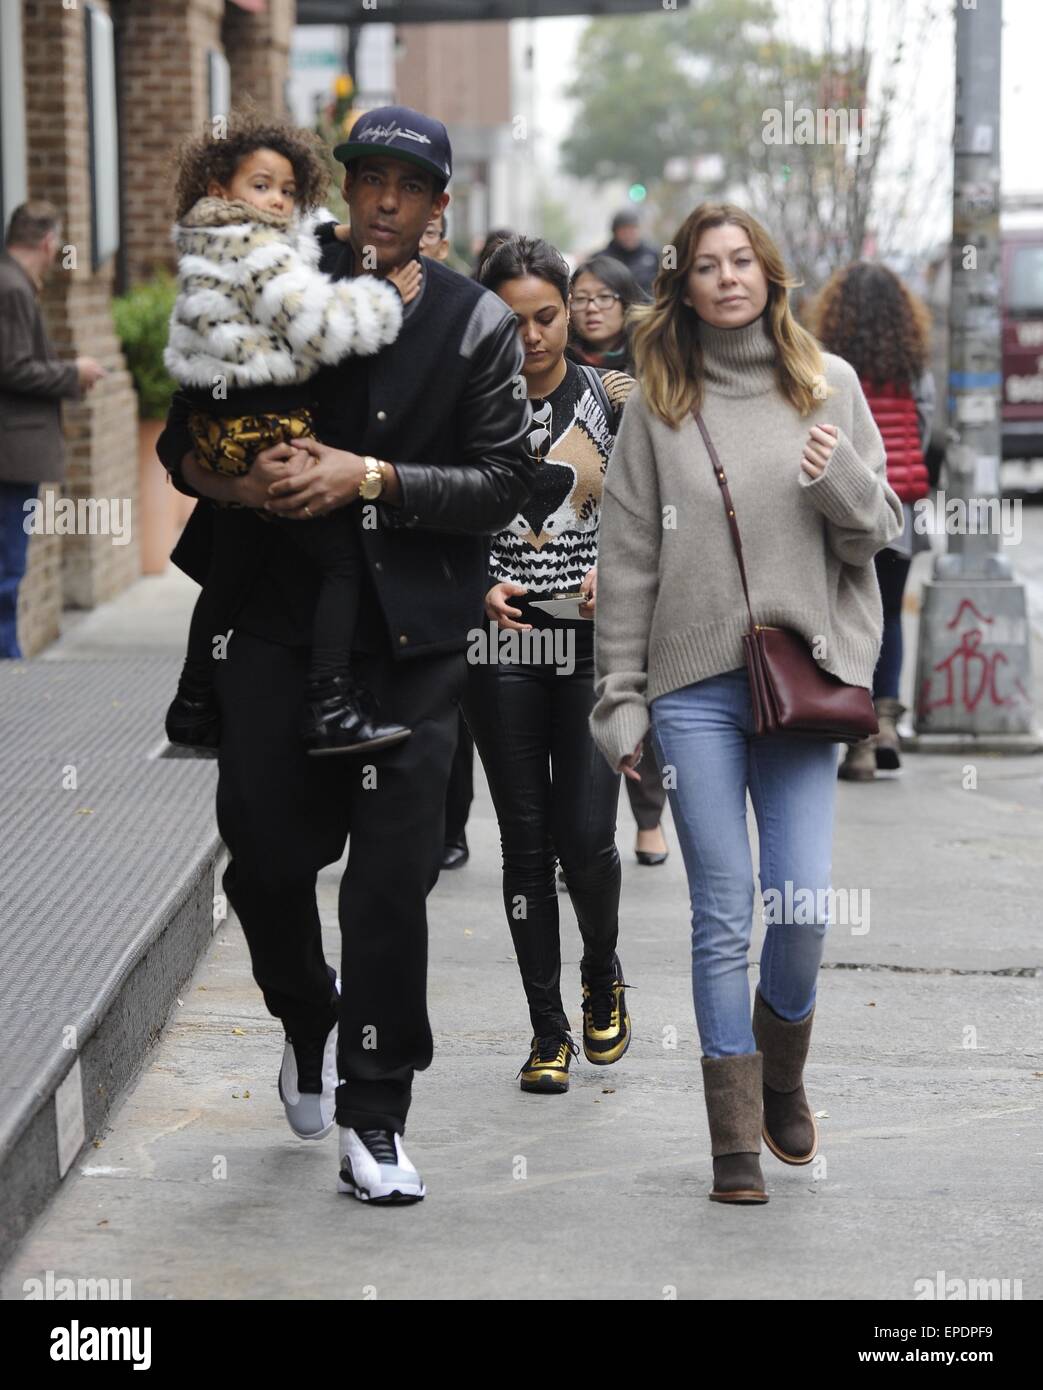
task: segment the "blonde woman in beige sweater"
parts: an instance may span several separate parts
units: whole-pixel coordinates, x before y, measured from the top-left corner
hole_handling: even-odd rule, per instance
[[[820,348],[791,315],[787,294],[792,283],[772,238],[752,217],[733,205],[703,204],[688,217],[675,238],[676,269],[662,269],[634,337],[637,386],[628,401],[607,471],[598,557],[599,590],[593,735],[611,767],[632,778],[647,738],[664,770],[690,886],[693,990],[714,1169],[712,1201],[767,1202],[760,1162],[761,1136],[785,1164],[809,1164],[817,1150],[817,1130],[802,1086],[829,908],[832,840],[838,745],[785,735],[754,736],[742,640],[748,617],[718,480],[692,413],[699,410],[727,476],[743,547],[755,621],[797,630],[825,670],[869,690],[882,638],[882,608],[872,556],[902,530],[902,505],[887,484],[883,443],[852,368]],[[747,791],[756,814],[766,931],[751,1017],[747,961],[754,907],[753,865],[746,820]]]

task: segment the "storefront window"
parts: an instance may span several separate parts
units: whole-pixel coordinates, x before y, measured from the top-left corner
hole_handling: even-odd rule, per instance
[[[0,4],[0,237],[15,207],[27,200],[26,138],[21,14],[20,4]]]
[[[228,116],[231,98],[230,66],[224,54],[217,50],[209,50],[208,55],[208,85],[210,112],[211,119]]]
[[[109,15],[91,5],[86,5],[86,53],[92,222],[92,262],[95,270],[111,257],[119,247],[119,225],[118,140],[113,25]]]

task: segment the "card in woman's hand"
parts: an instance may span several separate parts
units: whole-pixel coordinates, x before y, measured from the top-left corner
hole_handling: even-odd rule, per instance
[[[579,607],[589,601],[589,595],[579,590],[553,594],[543,599],[530,599],[530,607],[535,607],[558,619],[578,619],[589,620],[579,613]]]

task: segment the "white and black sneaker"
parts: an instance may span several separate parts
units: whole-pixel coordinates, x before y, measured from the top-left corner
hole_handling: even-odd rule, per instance
[[[337,1051],[338,1027],[336,1021],[325,1037],[301,1035],[293,1038],[287,1034],[277,1088],[291,1129],[300,1139],[322,1139],[332,1131],[335,1121],[336,1090],[338,1085]],[[340,995],[340,979],[335,984]]]
[[[347,1193],[363,1201],[400,1204],[418,1202],[426,1196],[426,1189],[417,1171],[404,1151],[400,1136],[393,1131],[380,1129],[355,1130],[341,1125],[339,1129],[340,1169],[337,1192]]]

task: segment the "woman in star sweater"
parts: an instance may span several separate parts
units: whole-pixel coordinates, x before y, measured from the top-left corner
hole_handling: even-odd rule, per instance
[[[555,1094],[568,1090],[570,1060],[578,1051],[561,1001],[559,919],[554,858],[561,861],[582,936],[583,1047],[588,1060],[603,1065],[619,1060],[631,1042],[622,971],[617,953],[620,865],[614,837],[619,778],[603,761],[592,741],[587,721],[593,704],[593,642],[597,576],[595,564],[604,472],[632,379],[619,372],[601,373],[567,360],[569,269],[557,250],[537,238],[511,237],[486,260],[480,279],[515,311],[525,355],[524,372],[534,416],[527,446],[538,464],[533,491],[519,515],[490,541],[490,584],[485,607],[498,643],[503,632],[520,645],[521,661],[508,651],[494,660],[470,660],[464,712],[486,772],[501,831],[504,905],[529,1006],[533,1042],[520,1074],[522,1090]],[[555,618],[532,605],[564,591],[585,595],[574,617]],[[541,648],[526,652],[524,642],[537,640]]]
[[[178,288],[164,360],[192,411],[187,423],[202,466],[231,476],[246,473],[261,450],[313,436],[318,368],[351,355],[371,355],[395,340],[401,326],[403,302],[416,294],[420,273],[415,263],[383,280],[370,275],[334,282],[317,268],[321,251],[315,228],[335,219],[318,206],[329,176],[307,133],[245,113],[237,116],[220,140],[209,133],[187,143],[181,151],[174,241],[179,255]],[[302,521],[279,519],[322,576],[315,616],[303,740],[309,753],[372,751],[404,740],[411,730],[379,720],[371,695],[352,679],[350,652],[357,614],[361,556],[352,520],[341,513]],[[228,626],[228,594],[234,582],[239,520],[218,509],[213,564],[192,616],[185,665],[165,725],[171,743],[214,750],[220,742],[220,718],[213,687],[213,662]]]
[[[870,689],[881,640],[883,611],[872,557],[902,530],[902,505],[886,482],[884,446],[852,367],[821,348],[790,314],[787,271],[767,231],[735,205],[704,204],[694,210],[676,234],[677,266],[657,279],[655,300],[634,332],[637,386],[624,415],[606,477],[598,561],[597,694],[591,729],[610,767],[631,777],[649,736],[663,768],[673,768],[668,790],[689,880],[692,930],[692,982],[714,1166],[714,1201],[765,1202],[759,1156],[762,1131],[772,1152],[787,1164],[808,1164],[817,1152],[817,1134],[802,1083],[828,912],[838,745],[788,736],[755,737],[742,638],[749,622],[720,487],[692,411],[700,412],[727,476],[742,543],[755,622],[797,630],[825,669],[847,682]],[[751,1020],[747,959],[754,905],[753,870],[746,818],[747,790],[757,818],[766,932]],[[816,905],[813,912],[778,912],[778,901]]]

